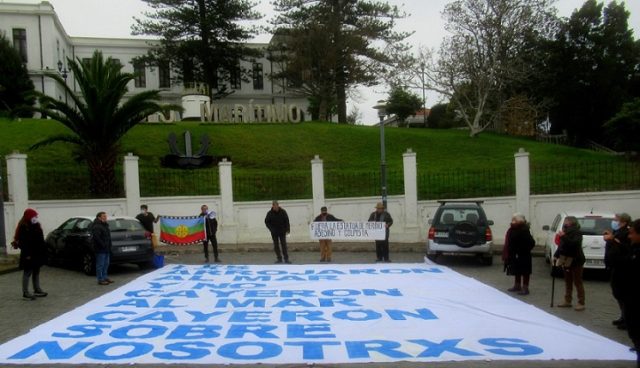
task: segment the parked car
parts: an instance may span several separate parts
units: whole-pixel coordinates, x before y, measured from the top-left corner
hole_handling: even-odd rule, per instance
[[[95,275],[95,254],[92,244],[92,237],[90,227],[95,217],[77,216],[64,221],[59,227],[48,234],[46,240],[50,264],[65,263],[80,267],[88,275]],[[154,253],[151,242],[151,234],[146,231],[138,220],[132,217],[115,216],[108,218],[112,241],[112,251],[110,264],[134,263],[143,268],[152,266]]]
[[[580,230],[583,235],[582,247],[586,260],[584,267],[592,269],[605,269],[604,261],[605,243],[603,236],[604,231],[611,228],[611,222],[615,217],[613,213],[573,212],[563,212],[556,215],[551,225],[545,225],[542,229],[546,232],[545,241],[545,256],[547,263],[550,263],[559,244],[559,238],[558,234],[562,229],[562,225],[566,217],[571,216],[576,217],[580,226]]]
[[[492,233],[490,227],[494,221],[488,220],[481,205],[482,201],[469,202],[465,201],[440,201],[440,205],[430,223],[426,251],[427,258],[435,262],[438,256],[442,254],[451,255],[470,255],[479,257],[485,265],[491,265],[493,261],[492,252]]]

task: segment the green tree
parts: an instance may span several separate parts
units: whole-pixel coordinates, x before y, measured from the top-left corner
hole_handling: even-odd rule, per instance
[[[441,103],[435,105],[431,107],[428,119],[428,124],[430,128],[437,128],[442,129],[455,127],[461,125],[455,121],[455,115],[453,109],[449,103]]]
[[[257,33],[257,27],[247,25],[247,21],[259,20],[262,16],[252,8],[256,4],[246,0],[144,0],[155,12],[144,12],[145,19],[135,18],[133,34],[158,36],[161,44],[151,50],[148,55],[140,60],[156,64],[169,62],[178,79],[185,83],[202,82],[207,84],[209,97],[220,98],[232,93],[227,90],[227,84],[236,84],[241,79],[247,79],[249,71],[241,68],[239,64],[240,60],[250,60],[262,56],[263,51],[249,46],[246,42]]]
[[[604,125],[607,141],[611,144],[613,148],[619,151],[632,152],[640,153],[640,140],[637,138],[640,137],[640,98],[637,98],[632,101],[624,104],[618,113]]]
[[[19,55],[6,38],[4,34],[0,31],[0,114],[4,114],[9,115],[12,110],[26,106],[32,106],[35,101],[32,95],[34,88],[33,83],[29,77],[28,72]],[[26,116],[29,112],[25,112],[21,114]]]
[[[388,113],[396,115],[400,122],[399,126],[404,126],[407,118],[415,114],[418,110],[422,108],[422,99],[415,94],[402,87],[393,87],[389,95],[387,102],[387,107],[386,109]]]
[[[555,39],[543,45],[548,56],[536,73],[542,80],[535,84],[544,89],[537,94],[545,97],[551,101],[549,114],[554,132],[565,130],[580,143],[588,139],[602,141],[602,125],[619,111],[623,103],[633,97],[632,86],[639,81],[638,71],[640,67],[640,43],[634,40],[633,33],[628,24],[629,14],[622,2],[611,1],[606,7],[594,0],[587,0],[580,9],[574,11],[570,18],[563,21]]]
[[[158,104],[159,91],[151,90],[138,93],[123,101],[124,96],[128,91],[127,84],[135,78],[133,74],[121,72],[122,65],[109,57],[105,61],[100,51],[95,51],[88,64],[79,60],[68,59],[68,65],[75,78],[80,94],[75,94],[58,74],[47,74],[47,77],[54,79],[66,92],[70,98],[69,104],[38,92],[39,105],[30,109],[50,117],[68,128],[70,132],[53,136],[32,145],[31,150],[57,142],[65,142],[75,145],[74,154],[76,158],[86,161],[90,175],[90,191],[93,195],[103,197],[117,194],[115,167],[120,151],[119,141],[130,129],[150,115],[170,109],[182,109],[176,106],[162,106]]]
[[[309,112],[313,120],[329,121],[336,111],[336,97],[334,81],[335,60],[325,51],[330,48],[329,40],[324,36],[320,26],[310,25],[305,28],[291,29],[282,29],[277,31],[268,48],[269,59],[276,65],[270,76],[272,83],[279,86],[281,90],[293,91],[306,97],[309,102]]]
[[[291,59],[290,66],[301,68],[289,72],[303,75],[308,72],[308,64],[295,62],[295,58],[299,55],[303,58],[318,52],[325,63],[333,68],[327,75],[330,79],[335,90],[338,122],[343,124],[347,123],[347,96],[349,88],[359,85],[369,86],[378,83],[385,65],[394,64],[387,51],[380,48],[383,44],[388,48],[406,48],[402,42],[410,33],[394,32],[395,20],[404,16],[397,7],[381,1],[353,0],[274,0],[275,7],[280,13],[273,22],[276,30],[291,30],[290,35],[306,41],[292,43],[298,48],[287,47],[287,54]],[[311,42],[308,37],[322,37],[322,42]]]

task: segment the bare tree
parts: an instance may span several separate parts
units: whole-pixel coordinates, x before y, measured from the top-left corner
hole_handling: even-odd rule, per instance
[[[551,7],[555,0],[457,0],[447,5],[443,13],[446,23],[446,29],[451,35],[444,39],[437,56],[433,50],[420,48],[415,56],[403,56],[404,71],[395,83],[419,89],[424,82],[425,87],[448,97],[455,107],[458,118],[462,119],[470,129],[470,136],[475,136],[494,123],[499,115],[501,103],[505,100],[505,94],[508,86],[517,81],[521,82],[529,77],[529,49],[532,39],[549,35],[554,28],[550,26],[555,23],[555,8]]]

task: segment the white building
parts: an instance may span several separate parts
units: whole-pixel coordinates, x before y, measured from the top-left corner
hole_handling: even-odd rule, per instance
[[[102,51],[104,56],[116,59],[122,64],[125,72],[136,73],[137,78],[128,85],[130,94],[150,89],[160,89],[163,103],[184,104],[186,118],[212,117],[217,120],[244,122],[251,121],[280,121],[284,114],[291,120],[298,121],[310,115],[306,113],[308,103],[305,97],[288,92],[284,83],[277,83],[268,78],[275,66],[266,56],[267,44],[251,44],[249,46],[265,50],[265,56],[252,62],[240,61],[241,68],[251,70],[254,78],[250,81],[241,81],[237,84],[226,86],[235,92],[222,100],[215,101],[215,114],[209,105],[202,107],[203,96],[199,96],[204,89],[194,86],[187,88],[172,79],[170,67],[146,66],[132,63],[136,57],[144,55],[155,44],[153,40],[137,39],[72,37],[67,34],[52,5],[46,1],[36,4],[0,2],[0,32],[3,32],[23,58],[36,89],[50,96],[63,100],[67,98],[63,89],[50,78],[45,77],[45,73],[56,72],[62,75],[72,90],[77,91],[73,74],[68,71],[67,58],[80,59],[90,58],[96,49]]]

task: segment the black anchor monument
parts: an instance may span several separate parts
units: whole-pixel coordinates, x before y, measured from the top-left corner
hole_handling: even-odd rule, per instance
[[[171,153],[165,156],[161,159],[162,165],[166,167],[186,169],[191,169],[208,167],[224,158],[230,160],[228,156],[215,157],[207,154],[207,152],[211,144],[209,137],[204,133],[200,139],[200,148],[197,153],[194,154],[192,150],[191,133],[187,130],[184,134],[185,152],[181,153],[178,148],[177,136],[173,132],[169,134],[168,139],[169,148]]]

